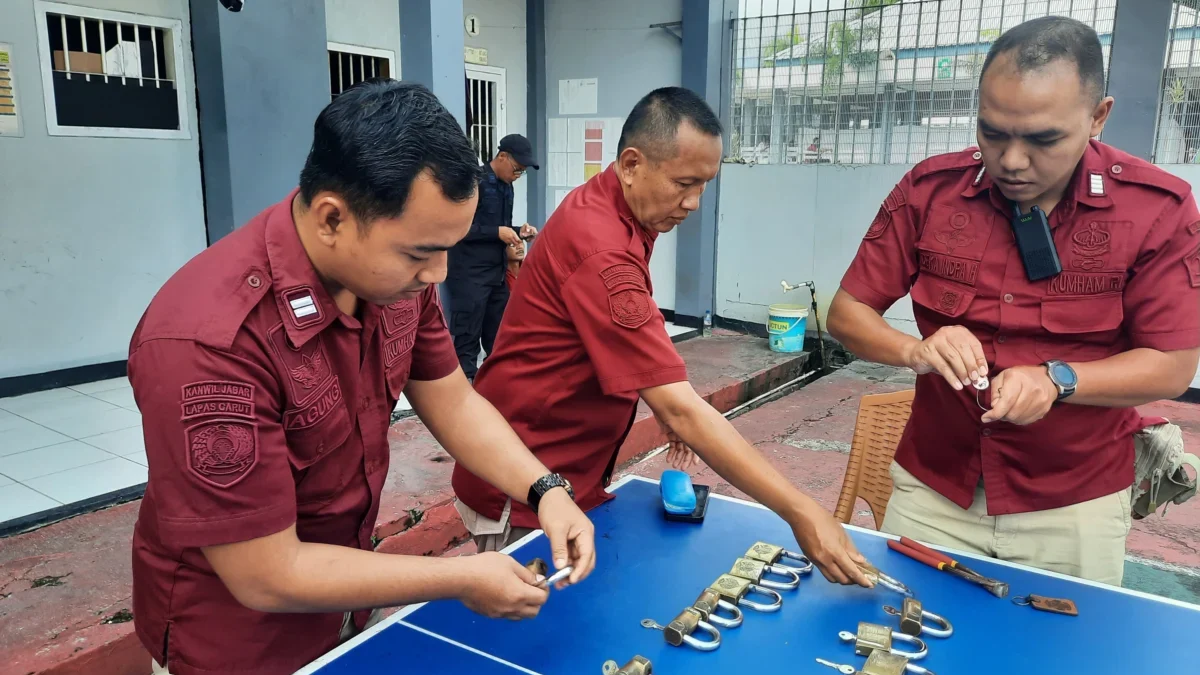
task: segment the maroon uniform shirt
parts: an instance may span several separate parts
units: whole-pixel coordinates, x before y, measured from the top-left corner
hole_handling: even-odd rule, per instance
[[[930,158],[914,167],[891,192],[870,227],[841,286],[854,297],[881,312],[910,292],[919,333],[927,338],[943,326],[962,325],[981,341],[993,377],[1013,366],[1041,364],[1052,359],[1074,362],[1094,361],[1139,347],[1167,351],[1200,347],[1200,218],[1188,184],[1148,163],[1093,140],[1089,146],[1063,198],[1048,219],[1064,272],[1039,282],[1028,282],[1009,222],[1013,210],[983,170],[980,153],[972,150]],[[969,507],[981,475],[986,486],[988,511],[994,515],[1053,509],[1112,494],[1133,484],[1133,433],[1142,427],[1134,408],[1114,409],[1059,403],[1039,422],[1024,427],[1002,422],[985,425],[972,388],[957,392],[938,374],[918,376],[912,413],[896,453],[896,461],[920,480],[964,509]]]
[[[635,222],[612,166],[569,195],[548,221],[525,262],[506,310],[493,353],[488,356],[475,381],[476,390],[495,406],[534,454],[552,471],[561,473],[574,487],[578,505],[586,511],[607,500],[607,487],[618,449],[633,422],[641,389],[687,380],[686,369],[665,330],[664,320],[653,300],[648,264],[656,235]],[[457,497],[479,514],[498,520],[508,496],[457,465],[452,478]],[[539,528],[537,517],[523,504],[513,503],[510,518],[514,527]]]
[[[453,373],[458,363],[432,287],[418,298],[383,307],[362,303],[359,319],[342,314],[324,289],[301,244],[293,222],[290,196],[193,259],[166,283],[144,314],[131,343],[129,374],[142,417],[150,475],[133,539],[134,613],[138,636],[156,660],[176,675],[290,673],[336,645],[344,614],[266,614],[241,606],[213,571],[199,548],[244,541],[276,533],[295,523],[300,540],[369,550],[390,455],[386,434],[396,400],[409,379],[435,380]]]

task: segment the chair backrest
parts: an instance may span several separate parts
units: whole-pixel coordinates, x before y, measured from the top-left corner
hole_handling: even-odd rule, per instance
[[[889,468],[910,414],[914,390],[863,396],[859,406],[847,469],[834,516],[844,523],[849,523],[854,513],[856,501],[861,496],[872,511],[877,529],[881,527],[892,488]]]

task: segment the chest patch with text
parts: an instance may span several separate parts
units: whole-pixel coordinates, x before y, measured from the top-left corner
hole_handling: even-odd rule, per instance
[[[1097,295],[1120,292],[1124,290],[1126,274],[1120,273],[1098,273],[1064,272],[1049,280],[1047,290],[1048,294],[1054,296],[1077,295]]]
[[[927,251],[919,251],[919,266],[921,271],[939,277],[973,286],[975,286],[979,270],[979,263],[975,261]]]

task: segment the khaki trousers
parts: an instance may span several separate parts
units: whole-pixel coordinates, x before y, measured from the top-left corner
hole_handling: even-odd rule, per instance
[[[1131,526],[1130,489],[1079,504],[1051,510],[1000,516],[988,516],[983,484],[977,488],[971,508],[964,510],[923,483],[893,461],[890,471],[894,486],[881,529],[885,533],[909,537],[915,540],[1116,586],[1122,583],[1127,536]]]
[[[511,500],[507,501],[499,520],[493,520],[476,512],[467,505],[456,499],[454,504],[466,528],[471,535],[479,553],[499,551],[536,530],[528,528],[512,527],[510,522]]]
[[[347,612],[344,617],[342,626],[339,636],[339,642],[344,642],[354,637],[359,634],[353,622],[353,613]],[[382,611],[378,609],[372,611],[363,630],[369,629],[380,621],[383,617]],[[152,668],[151,675],[170,675],[170,672],[163,666],[159,664],[156,660],[152,659]]]

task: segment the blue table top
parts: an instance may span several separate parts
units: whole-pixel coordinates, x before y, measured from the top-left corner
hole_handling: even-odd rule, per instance
[[[537,619],[518,622],[481,618],[454,600],[409,607],[301,672],[324,675],[410,672],[596,674],[608,658],[623,665],[637,653],[650,659],[656,673],[731,672],[764,668],[779,672],[833,675],[836,671],[815,663],[816,657],[861,668],[865,660],[838,639],[838,631],[855,631],[861,621],[897,626],[897,620],[883,612],[883,605],[899,607],[903,597],[881,588],[867,589],[830,584],[817,572],[804,577],[798,590],[783,591],[783,610],[769,615],[746,609],[742,627],[722,630],[722,647],[709,653],[667,645],[661,632],[641,627],[644,617],[666,624],[758,540],[798,549],[789,527],[773,513],[754,504],[714,496],[702,525],[666,521],[657,483],[634,477],[613,488],[617,498],[589,513],[596,527],[597,565],[591,577],[579,586],[553,592]],[[856,545],[877,567],[911,587],[928,611],[942,615],[955,626],[949,639],[928,638],[929,656],[918,663],[940,675],[986,675],[1023,672],[1131,673],[1153,668],[1162,672],[1184,665],[1162,665],[1162,653],[1185,646],[1200,633],[1200,607],[958,553],[954,555],[980,573],[1008,582],[1012,592],[1006,600],[891,551],[880,534],[850,527]],[[1050,614],[1013,604],[1011,597],[1032,594],[1075,600],[1079,617]],[[519,561],[550,557],[546,538],[538,532],[508,551]]]

